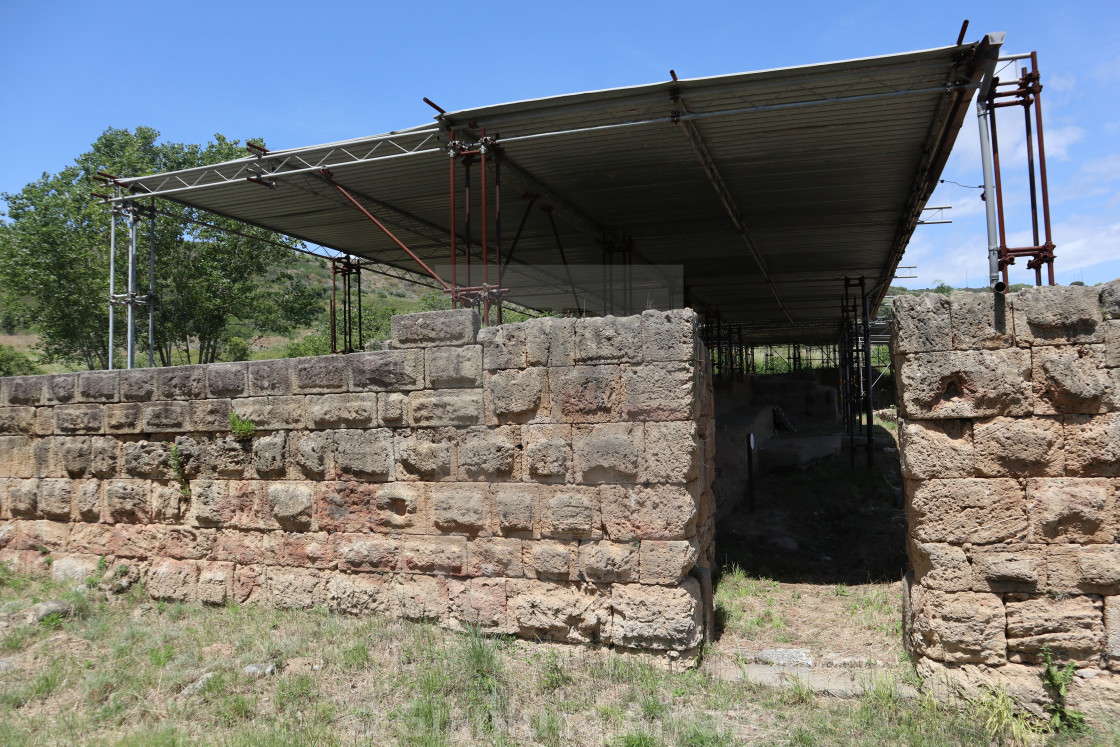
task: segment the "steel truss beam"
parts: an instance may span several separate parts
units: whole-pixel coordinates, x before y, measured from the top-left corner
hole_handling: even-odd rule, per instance
[[[748,250],[758,267],[783,315],[793,324],[794,319],[786,308],[781,294],[767,267],[765,260],[750,234],[742,214],[718,170],[707,146],[695,123],[678,118],[681,130],[685,135],[737,232],[743,240]],[[674,88],[669,95],[680,111],[673,114],[688,114],[687,104],[680,96],[678,89]]]

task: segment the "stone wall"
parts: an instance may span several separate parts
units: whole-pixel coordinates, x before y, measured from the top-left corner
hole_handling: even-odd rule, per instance
[[[1058,661],[1073,661],[1079,670],[1070,694],[1072,707],[1092,710],[1120,705],[1120,447],[1120,280],[1101,287],[1041,287],[1002,297],[983,292],[898,297],[894,302],[896,367],[900,410],[900,444],[909,527],[909,554],[913,572],[906,590],[905,637],[921,673],[968,688],[1002,684],[1036,712],[1050,700],[1039,677],[1042,647],[1047,644]]]
[[[431,619],[452,627],[468,622],[494,632],[685,654],[695,651],[711,622],[712,400],[707,357],[690,310],[584,320],[542,319],[479,330],[478,315],[462,310],[393,317],[391,349],[350,355],[0,379],[0,560],[82,581],[95,573],[102,556],[110,562],[109,577],[142,578],[153,598],[214,603],[237,602]],[[239,441],[230,433],[230,411],[255,423],[255,437]]]

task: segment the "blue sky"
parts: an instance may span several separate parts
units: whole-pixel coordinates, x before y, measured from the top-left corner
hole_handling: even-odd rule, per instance
[[[0,191],[15,191],[44,172],[58,172],[108,127],[153,126],[171,141],[204,142],[217,132],[236,138],[263,137],[274,148],[316,144],[426,123],[432,112],[420,99],[426,95],[448,110],[554,94],[665,80],[671,67],[684,78],[901,52],[952,44],[966,15],[971,41],[991,31],[1007,31],[1006,51],[1039,51],[1044,87],[1043,99],[1059,282],[1102,282],[1120,276],[1120,104],[1113,90],[1120,71],[1120,7],[1114,2],[984,3],[966,12],[961,5],[903,3],[597,2],[472,4],[297,2],[0,2],[0,24],[6,31],[0,54],[3,112],[0,122]],[[978,191],[944,184],[929,204],[952,205],[952,225],[919,226],[902,264],[917,265],[917,278],[898,282],[912,286],[983,284],[986,271],[985,227]],[[981,183],[976,117],[970,113],[944,177],[972,186]],[[1008,167],[1010,210],[1020,210],[1026,199],[1021,135],[1008,121],[1001,131],[1001,152],[1019,152]],[[1026,232],[1011,232],[1013,242],[1029,243],[1029,223],[1021,213],[1011,215]],[[1021,259],[1011,281],[1032,282]]]

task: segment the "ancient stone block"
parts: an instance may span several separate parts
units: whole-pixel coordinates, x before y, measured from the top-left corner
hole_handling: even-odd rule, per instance
[[[1041,348],[1033,351],[1033,386],[1035,397],[1034,413],[1039,414],[1071,413],[1090,414],[1102,413],[1111,409],[1112,401],[1109,376],[1104,368],[1104,346],[1062,346]]]
[[[209,558],[220,561],[228,561],[243,565],[258,563],[265,565],[277,565],[277,543],[282,533],[278,532],[246,532],[234,530],[215,529],[216,535]]]
[[[455,309],[393,316],[391,322],[391,337],[394,348],[470,345],[475,343],[481,324],[481,320],[477,313],[470,309]]]
[[[90,470],[95,476],[104,478],[113,476],[117,473],[119,460],[119,444],[117,440],[110,437],[95,436],[90,439]]]
[[[472,388],[482,386],[482,347],[476,344],[458,348],[452,347],[430,348],[425,351],[425,387],[430,388]]]
[[[378,394],[378,415],[381,423],[388,425],[407,425],[408,409],[408,399],[405,395],[394,392]]]
[[[558,425],[540,424],[526,426],[524,432],[525,444],[523,462],[529,477],[537,481],[551,483],[564,483],[572,469],[572,460],[571,441],[572,425]]]
[[[552,320],[546,318],[529,320],[521,323],[489,326],[480,330],[478,334],[478,342],[483,346],[484,366],[489,371],[547,365]]]
[[[1045,575],[1045,549],[1037,545],[1011,544],[1004,544],[973,548],[970,554],[973,579],[973,589],[977,591],[1006,592],[1011,591],[1028,592],[1037,590],[1042,586]]]
[[[1027,481],[1027,499],[1030,505],[1030,534],[1032,542],[1053,543],[1113,543],[1120,525],[1114,491],[1108,480],[1103,478],[1032,478]]]
[[[374,526],[374,505],[377,488],[375,484],[352,481],[329,481],[320,484],[317,492],[315,513],[319,530],[334,532],[369,532]]]
[[[698,425],[689,421],[650,422],[643,425],[645,445],[638,481],[645,483],[671,483],[684,484],[699,477],[701,449]]]
[[[490,481],[518,479],[520,475],[521,449],[521,437],[520,430],[516,425],[496,428],[477,427],[460,431],[457,441],[456,450],[458,466],[458,480],[479,480]]]
[[[122,445],[122,459],[124,471],[134,477],[154,477],[161,478],[169,475],[168,444],[161,442],[137,441],[139,442],[127,442]]]
[[[17,376],[4,379],[5,404],[9,406],[28,406],[41,404],[43,400],[45,377],[39,376]]]
[[[508,369],[486,375],[485,402],[487,422],[494,424],[539,422],[548,418],[549,404],[548,369],[539,367],[522,370]]]
[[[161,367],[155,370],[156,393],[154,399],[159,400],[189,400],[206,398],[206,377],[205,366],[199,365],[189,365],[187,366]]]
[[[431,522],[434,528],[441,532],[453,534],[476,534],[490,530],[490,524],[486,486],[472,483],[434,484],[429,492]]]
[[[32,428],[31,432],[38,436],[48,436],[56,434],[55,428],[53,407],[39,407],[34,409],[31,426]],[[4,423],[3,410],[0,410],[0,432],[4,432]]]
[[[325,532],[278,532],[275,550],[277,564],[285,566],[311,568],[334,568],[337,563],[337,555],[333,535]]]
[[[38,512],[46,519],[62,521],[67,521],[71,519],[73,502],[72,481],[67,479],[40,479],[39,484],[39,493],[37,502]]]
[[[893,301],[893,317],[895,321],[892,333],[891,350],[895,354],[927,353],[945,351],[952,349],[950,306],[950,299],[943,294],[927,293],[919,296],[909,295],[897,295]]]
[[[314,483],[306,482],[285,482],[267,482],[267,493],[272,515],[281,527],[290,531],[306,531],[311,528],[312,516],[312,508],[314,501]]]
[[[491,486],[499,533],[509,536],[529,537],[533,535],[536,520],[539,510],[536,505],[539,490],[536,486],[513,483],[499,483]]]
[[[352,385],[354,391],[407,391],[424,388],[424,356],[422,350],[385,350],[347,355],[345,359],[350,364]]]
[[[328,356],[318,356],[297,358],[292,361],[292,374],[294,381],[293,392],[302,393],[345,392],[348,388],[350,375],[348,362],[342,356],[334,355]]]
[[[7,407],[0,409],[0,434],[33,434],[36,408],[31,407]],[[55,408],[39,408],[49,412]]]
[[[254,438],[252,444],[253,466],[259,476],[282,477],[286,469],[285,449],[286,434],[283,430]]]
[[[1114,594],[1120,591],[1120,545],[1091,545],[1072,548],[1073,558],[1064,560],[1075,568],[1077,589],[1089,592]],[[1048,589],[1054,591],[1070,591],[1070,588],[1058,589],[1051,583]],[[1053,550],[1052,546],[1048,546],[1043,549],[1049,553]]]
[[[233,586],[233,598],[240,603],[258,603],[262,602],[264,576],[260,566],[248,565],[239,565],[235,570]]]
[[[549,338],[548,366],[553,367],[569,367],[574,365],[575,347],[575,338],[574,333],[576,319],[570,318],[556,318],[550,319],[547,329]]]
[[[910,544],[910,554],[916,582],[929,589],[952,592],[972,590],[973,585],[973,570],[965,553],[959,546],[937,543],[914,543]]]
[[[391,585],[387,578],[379,575],[355,575],[333,574],[326,583],[326,601],[328,609],[333,612],[358,615],[379,614],[389,614],[394,606],[392,602]]]
[[[642,359],[645,363],[694,360],[698,318],[695,311],[686,308],[662,311],[653,309],[645,310],[641,316],[641,341]]]
[[[897,374],[903,415],[910,419],[940,419],[1030,415],[1033,411],[1033,397],[1031,389],[1031,360],[1029,350],[957,351],[932,354],[915,354],[899,357]]]
[[[377,394],[369,393],[361,394],[331,394],[308,398],[308,427],[315,428],[364,428],[376,423]]]
[[[578,423],[603,422],[612,419],[617,409],[621,408],[621,371],[617,365],[600,366],[579,366],[550,370],[551,417],[553,422]]]
[[[911,597],[914,618],[910,633],[914,648],[920,655],[948,663],[980,663],[999,666],[1006,661],[1006,646],[1004,605],[998,594],[965,592],[948,593],[913,587]]]
[[[1105,654],[1108,658],[1109,666],[1113,671],[1120,671],[1120,596],[1109,596],[1104,599],[1104,615],[1106,630]]]
[[[1105,356],[1104,365],[1109,368],[1113,368],[1120,367],[1120,318],[1105,322]]]
[[[698,646],[703,638],[703,606],[699,584],[695,578],[688,578],[679,586],[649,586],[642,584],[616,584],[611,587],[611,604],[613,611],[611,642],[615,645],[633,648],[685,651]]]
[[[421,574],[435,573],[440,574],[461,575],[465,566],[467,542],[464,537],[424,537],[412,535],[401,537],[401,570],[406,573]]]
[[[54,374],[46,377],[44,388],[44,395],[43,404],[52,405],[73,402],[76,395],[78,374],[74,373],[68,374]]]
[[[183,497],[183,486],[176,482],[153,482],[151,486],[151,514],[153,521],[167,524],[177,523],[180,517],[180,501]]]
[[[215,605],[224,604],[231,594],[234,574],[234,567],[233,563],[211,562],[203,565],[200,570],[198,582],[196,599],[201,603]]]
[[[338,562],[340,570],[359,572],[380,571],[395,571],[399,565],[400,542],[397,538],[365,534],[336,533],[333,537]]]
[[[692,419],[695,415],[694,400],[700,371],[691,363],[661,363],[625,368],[622,372],[622,384],[624,391],[622,417],[631,420],[667,421]]]
[[[334,453],[336,466],[342,474],[369,478],[386,479],[391,475],[394,464],[391,431],[387,429],[373,430],[340,430],[334,432]]]
[[[416,426],[464,426],[481,424],[483,420],[483,401],[482,390],[471,389],[462,390],[416,391],[409,395],[410,422]]]
[[[561,584],[534,580],[511,580],[506,582],[507,596],[507,609],[513,629],[520,637],[576,643],[587,643],[609,640],[611,627],[611,595],[592,585]]]
[[[447,479],[451,474],[452,456],[455,445],[453,431],[441,429],[418,429],[414,431],[398,431],[395,437],[395,447],[398,461],[397,466],[397,480],[436,480]]]
[[[501,577],[513,578],[520,577],[524,574],[522,554],[523,550],[523,540],[514,538],[474,538],[467,542],[467,562],[463,575],[472,576]]]
[[[452,616],[459,621],[488,630],[504,627],[506,612],[506,581],[499,579],[476,578],[461,582],[455,581],[449,583],[449,598]]]
[[[120,401],[139,402],[152,400],[155,396],[155,369],[125,369],[117,372]]]
[[[333,434],[324,432],[303,432],[299,433],[290,433],[288,438],[289,448],[293,454],[295,465],[303,472],[304,476],[317,478],[322,477],[327,470],[333,446]]]
[[[598,490],[593,488],[556,486],[543,489],[540,508],[541,514],[541,535],[548,537],[574,539],[593,539],[602,536]]]
[[[426,487],[415,484],[395,482],[376,485],[374,525],[378,531],[421,532],[426,529]]]
[[[240,397],[248,395],[248,364],[244,362],[229,362],[206,365],[206,380],[207,390],[210,397]]]
[[[0,436],[0,476],[9,477],[34,477],[34,466],[30,439],[23,435]],[[63,452],[63,464],[69,471],[78,472],[75,476],[80,476],[88,468],[89,454],[89,445],[87,437],[84,441],[85,449],[85,459],[83,464],[80,460],[65,461],[65,452]],[[65,443],[76,442],[83,442],[80,437],[76,439],[67,439]]]
[[[576,319],[574,327],[573,361],[578,364],[607,363],[640,363],[642,359],[641,316],[616,317],[608,316]]]
[[[291,361],[287,359],[252,361],[247,363],[249,388],[248,392],[251,397],[268,396],[283,396],[292,394],[291,371]]]
[[[931,478],[968,477],[973,474],[974,466],[973,426],[969,420],[909,420],[901,419],[898,430],[900,449],[901,469],[903,477],[920,479]]]
[[[607,538],[618,543],[640,539],[688,539],[696,533],[697,499],[688,488],[672,485],[643,486],[605,485],[600,488],[601,508],[605,533]]]
[[[229,422],[229,415],[232,410],[232,402],[228,399],[209,399],[207,400],[194,400],[189,403],[189,416],[192,430],[206,432],[228,432],[230,427]]]
[[[1074,286],[1044,286],[1026,288],[1011,296],[1014,318],[1015,336],[1018,344],[1036,346],[1094,343],[1103,342],[1103,325],[1098,290],[1092,287]]]
[[[1022,487],[1017,481],[1005,478],[985,479],[965,479],[934,479],[923,481],[906,480],[905,487],[909,508],[909,520],[912,536],[919,542],[932,542],[988,544],[1025,538],[1027,531],[1027,504]]]
[[[83,584],[89,577],[99,578],[102,574],[97,572],[99,557],[94,555],[84,555],[72,553],[68,553],[53,559],[50,569],[52,579],[56,582],[68,582],[71,587],[74,583]]]
[[[625,583],[639,580],[639,543],[621,543],[604,540],[590,540],[579,543],[579,578],[594,583]]]
[[[393,577],[392,586],[393,602],[398,615],[403,619],[416,621],[445,622],[449,613],[448,584],[447,579],[440,577],[435,578],[415,575],[399,575]]]
[[[181,401],[159,401],[142,403],[141,427],[144,432],[151,433],[184,431],[189,430],[189,403]]]
[[[140,433],[143,428],[141,403],[129,402],[128,403],[110,404],[104,406],[103,411],[105,419],[105,432],[115,434],[129,434]],[[196,403],[192,402],[192,406]]]
[[[217,526],[229,523],[232,517],[231,507],[227,499],[228,495],[228,483],[224,481],[200,480],[191,480],[190,485],[193,522],[196,526]]]
[[[252,442],[237,440],[232,435],[214,439],[209,445],[201,458],[207,462],[206,466],[208,471],[223,477],[242,477],[249,466],[252,452]]]
[[[100,403],[117,401],[118,395],[118,374],[113,371],[88,371],[79,374],[77,400],[84,402],[95,402]]]
[[[59,405],[54,408],[55,424],[55,431],[62,434],[90,434],[103,432],[103,414],[101,405],[93,404],[76,404],[74,405]]]
[[[1009,594],[1006,602],[1007,644],[1010,661],[1022,663],[1037,663],[1042,646],[1048,645],[1057,657],[1084,662],[1095,659],[1103,652],[1105,637],[1102,603],[1098,597],[1076,596],[1059,599],[1042,596]]]
[[[639,580],[644,584],[677,585],[686,577],[695,565],[700,556],[700,547],[697,540],[677,540],[673,541],[655,540],[643,540],[640,544],[640,565]]]
[[[1011,307],[1005,295],[985,292],[958,292],[951,293],[949,308],[951,331],[951,348],[955,350],[998,349],[1012,347],[1014,343],[1013,316]],[[913,320],[913,323],[920,324],[924,320]]]
[[[978,473],[987,476],[1025,476],[1060,475],[1064,473],[1063,433],[1061,419],[1056,417],[1006,418],[997,418],[975,421],[972,428],[976,454],[975,461]]]
[[[265,600],[274,607],[285,609],[312,608],[318,600],[317,592],[322,578],[320,571],[289,568],[268,567],[264,573],[262,594]]]
[[[144,480],[115,479],[107,482],[105,486],[105,497],[108,520],[114,523],[148,523],[150,519],[150,485],[148,481]]]
[[[577,426],[573,428],[572,439],[576,482],[588,484],[615,483],[636,483],[644,445],[643,425],[639,423],[609,423],[592,426]]]
[[[196,590],[200,570],[199,563],[192,561],[180,561],[168,559],[162,559],[153,563],[146,578],[145,589],[152,598],[173,601],[192,601],[196,599]]]
[[[252,397],[236,400],[233,404],[234,410],[240,416],[254,423],[258,430],[300,429],[304,427],[307,413],[307,399],[302,396],[270,396],[268,397]]]

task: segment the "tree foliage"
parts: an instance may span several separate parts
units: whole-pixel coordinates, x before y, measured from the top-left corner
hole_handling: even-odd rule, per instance
[[[0,226],[0,283],[5,289],[5,309],[17,308],[18,322],[29,325],[41,335],[41,359],[104,368],[108,365],[109,212],[90,192],[106,190],[94,179],[98,171],[135,176],[216,163],[246,155],[239,142],[219,135],[205,145],[159,142],[157,130],[140,126],[134,130],[109,128],[70,166],[55,175],[45,174],[16,194],[4,194],[10,222]],[[291,272],[293,239],[162,201],[157,207],[173,216],[158,216],[155,228],[154,346],[162,366],[177,362],[213,362],[233,338],[249,339],[266,334],[289,334],[295,327],[306,325],[318,311],[318,293]],[[137,292],[147,293],[149,220],[138,223]],[[118,222],[116,293],[127,288],[127,224]],[[146,309],[138,308],[138,351],[147,347]],[[123,354],[124,312],[122,307],[115,348]],[[195,224],[199,220],[239,231],[241,236]]]

